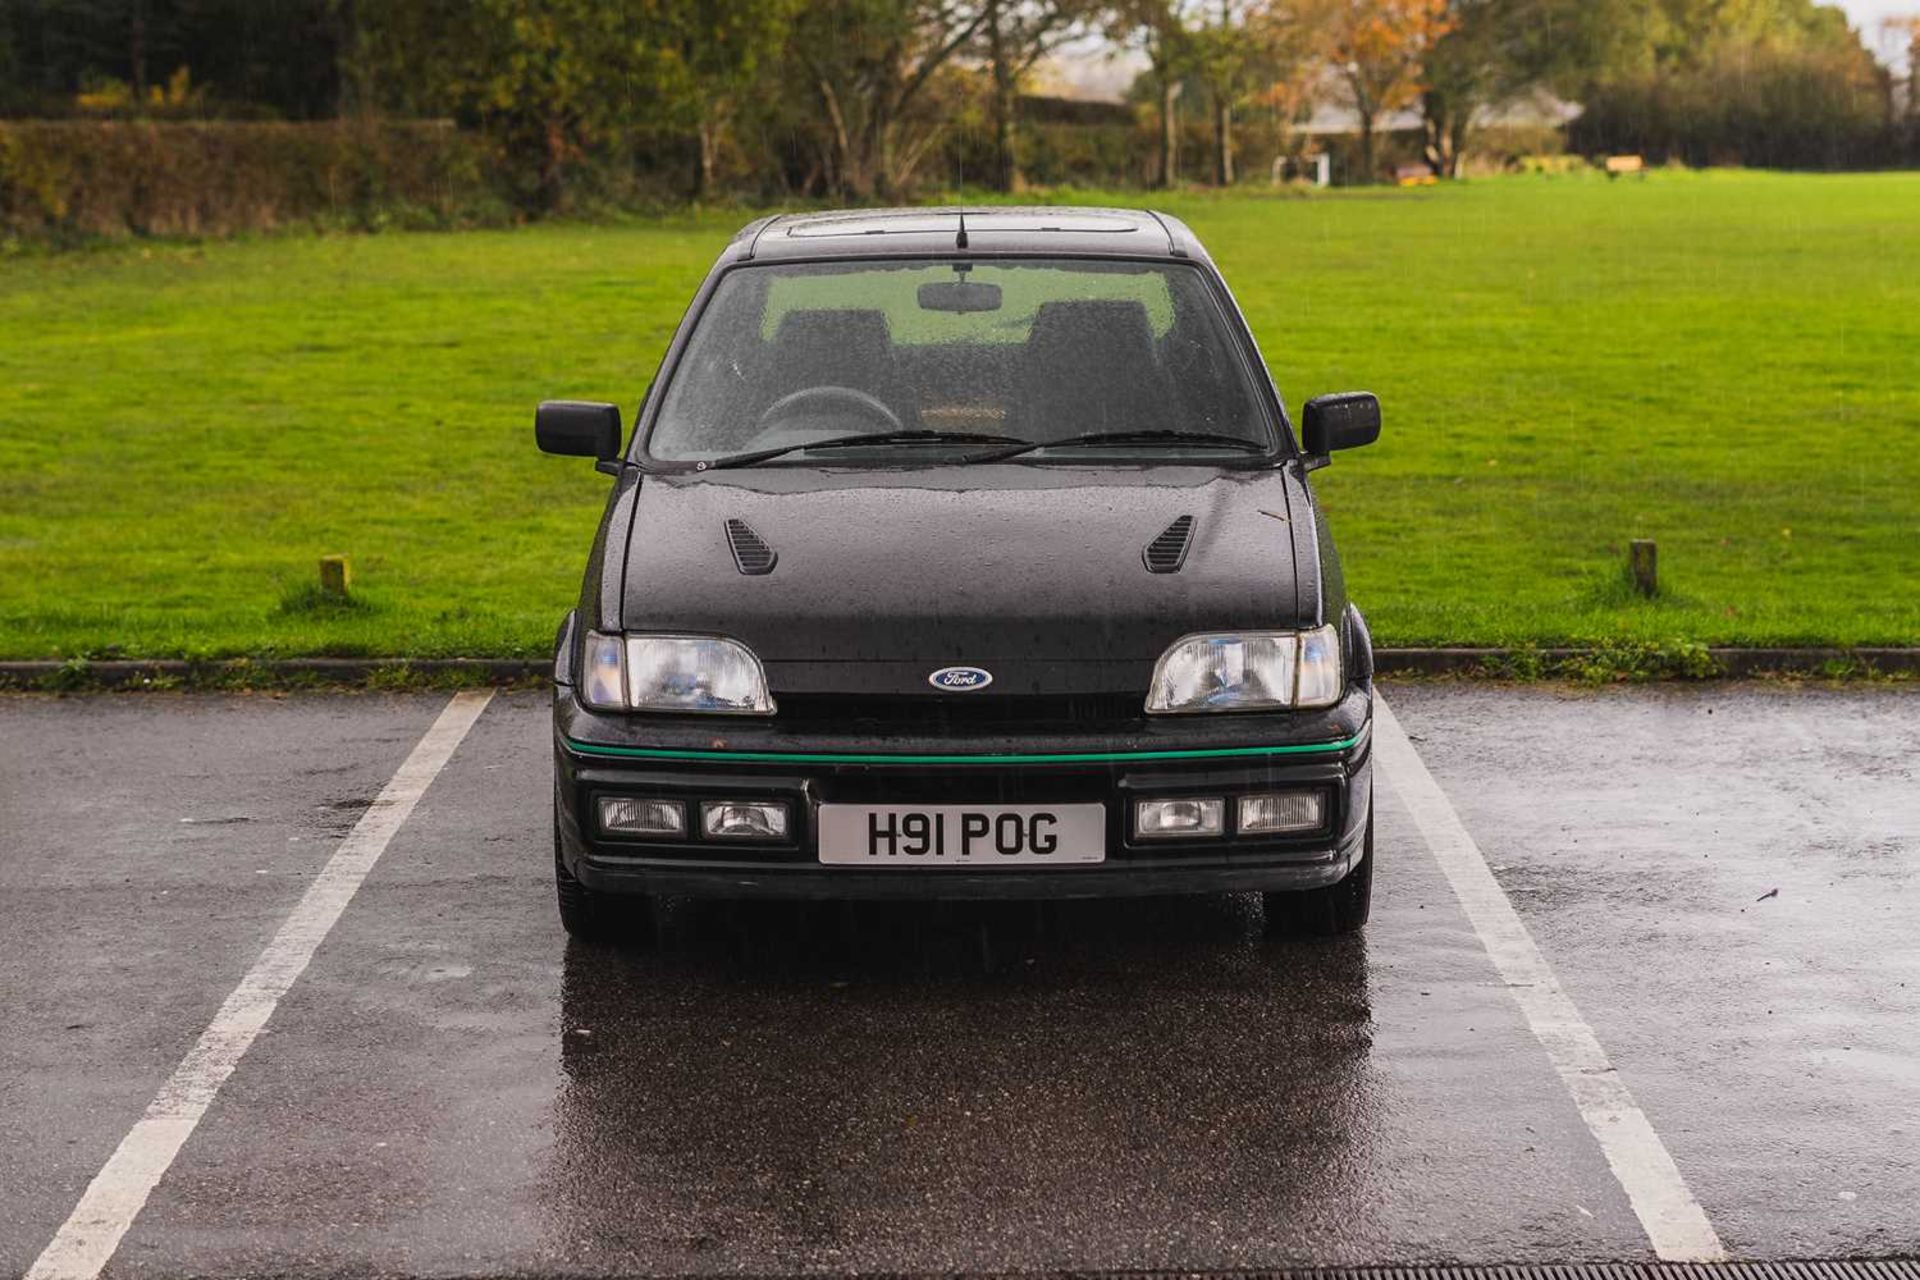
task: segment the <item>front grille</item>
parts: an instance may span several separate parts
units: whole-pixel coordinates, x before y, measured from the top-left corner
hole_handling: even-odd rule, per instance
[[[778,707],[776,722],[783,728],[857,734],[909,733],[921,737],[951,733],[1039,733],[1078,732],[1127,733],[1145,728],[1144,692],[1118,694],[1054,695],[1003,695],[963,693],[945,696],[912,696],[845,694],[775,694]]]

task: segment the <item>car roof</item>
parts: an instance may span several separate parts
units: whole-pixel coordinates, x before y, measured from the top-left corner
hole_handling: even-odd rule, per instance
[[[861,209],[775,215],[752,222],[737,233],[722,260],[753,261],[972,254],[1136,258],[1149,257],[1208,259],[1190,230],[1177,219],[1156,212],[1131,209],[1059,206],[963,207]]]

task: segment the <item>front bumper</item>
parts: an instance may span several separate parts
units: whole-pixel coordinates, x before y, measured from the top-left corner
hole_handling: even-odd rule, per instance
[[[1329,711],[1260,718],[1234,717],[1231,725],[1182,722],[1143,740],[1057,735],[1045,740],[905,739],[877,742],[785,734],[775,725],[692,725],[588,712],[565,686],[555,689],[556,807],[560,853],[572,875],[594,891],[731,897],[866,898],[1065,898],[1318,888],[1338,882],[1361,857],[1371,802],[1371,693],[1359,688]],[[870,871],[818,862],[815,817],[821,803],[1102,804],[1108,816],[1105,862],[1062,868],[976,870],[937,866]],[[1130,831],[1133,800],[1182,793],[1227,797],[1298,787],[1321,790],[1327,821],[1320,831],[1300,836],[1140,841]],[[762,798],[786,801],[792,829],[787,843],[754,845],[689,838],[667,842],[612,836],[597,830],[597,800],[607,796],[672,797],[696,811],[700,800]]]

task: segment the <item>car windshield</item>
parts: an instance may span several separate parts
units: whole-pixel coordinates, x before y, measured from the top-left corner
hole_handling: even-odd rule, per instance
[[[748,265],[728,273],[705,308],[673,374],[646,448],[655,459],[680,462],[712,461],[779,449],[790,462],[873,457],[955,460],[992,454],[996,440],[1042,446],[1018,452],[1026,460],[1079,461],[1119,454],[1161,457],[1194,454],[1218,460],[1270,450],[1274,436],[1220,308],[1200,271],[1190,265],[1088,260],[972,260]],[[1086,437],[1125,434],[1108,445]],[[1046,444],[1072,440],[1055,453]]]

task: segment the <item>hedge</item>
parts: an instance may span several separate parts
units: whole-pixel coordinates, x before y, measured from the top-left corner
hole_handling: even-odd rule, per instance
[[[526,201],[527,181],[497,139],[444,122],[356,120],[311,123],[0,120],[0,240],[64,243],[133,236],[216,236],[312,225],[360,229],[500,224],[541,213]],[[1159,135],[1147,112],[1132,120],[1026,121],[1018,140],[1025,181],[1040,187],[1140,187],[1157,179]],[[686,198],[692,159],[678,140],[632,135],[596,154],[577,156],[566,172],[561,210],[583,212],[660,207]],[[923,184],[960,190],[979,186],[993,170],[991,133],[976,126],[951,127],[920,174]],[[1235,128],[1240,183],[1265,185],[1275,156],[1308,143],[1258,116]],[[1558,134],[1490,130],[1480,141],[1476,161],[1501,167],[1517,153],[1557,148]],[[1211,136],[1204,121],[1181,122],[1181,182],[1205,183],[1211,172]],[[1385,172],[1420,159],[1418,133],[1385,133],[1379,139],[1379,163]],[[1359,173],[1356,139],[1327,137],[1336,182],[1354,181]],[[763,185],[742,195],[773,201],[792,193]]]
[[[179,123],[82,121],[0,121],[0,236],[45,240],[138,235],[221,235],[314,222],[373,227],[390,222],[444,225],[509,217],[483,140],[443,122]]]

